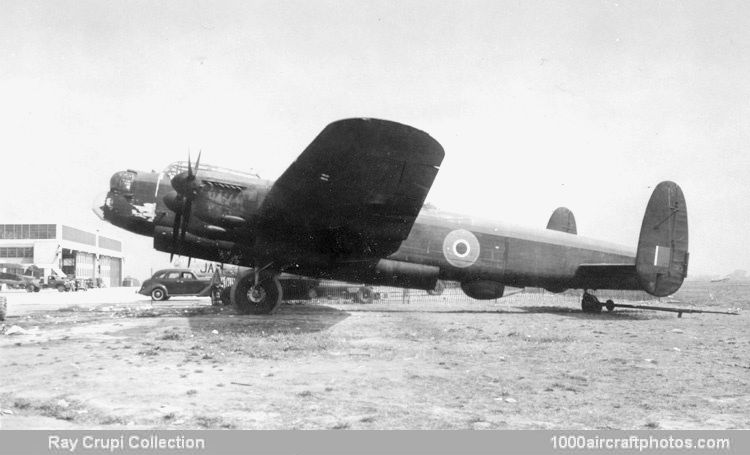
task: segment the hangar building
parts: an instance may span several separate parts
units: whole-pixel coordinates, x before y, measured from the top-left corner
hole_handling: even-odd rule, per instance
[[[0,262],[6,272],[21,273],[30,266],[35,265],[39,277],[45,279],[51,275],[73,275],[81,279],[99,279],[107,287],[120,286],[122,281],[122,241],[114,239],[63,224],[0,224]]]

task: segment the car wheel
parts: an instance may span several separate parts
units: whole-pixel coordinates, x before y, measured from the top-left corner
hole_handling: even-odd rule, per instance
[[[166,300],[166,292],[161,288],[154,288],[151,292],[150,294],[152,299],[153,300],[157,301]]]
[[[30,293],[35,291],[35,287],[34,286],[30,284],[31,285],[26,286],[26,291]]]
[[[57,285],[56,288],[58,291],[59,292],[64,292],[66,290],[64,285]]]

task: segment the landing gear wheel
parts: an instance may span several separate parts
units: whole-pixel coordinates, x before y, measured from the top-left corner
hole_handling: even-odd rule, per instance
[[[602,309],[602,305],[594,295],[584,292],[582,299],[582,311],[585,313],[600,313]]]
[[[152,299],[153,300],[157,301],[166,300],[166,293],[163,289],[159,288],[155,288],[151,291],[150,295]]]
[[[231,299],[241,313],[246,314],[271,314],[279,307],[282,299],[283,292],[277,275],[267,272],[260,272],[256,285],[255,270],[249,270],[239,277],[231,289]]]
[[[612,312],[615,308],[615,306],[614,302],[610,299],[606,301],[605,306],[608,312]]]

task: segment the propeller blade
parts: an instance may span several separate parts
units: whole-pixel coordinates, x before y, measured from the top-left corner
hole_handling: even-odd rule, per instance
[[[195,175],[197,175],[199,167],[200,160],[202,151],[200,149],[199,152],[196,162],[195,169]],[[193,177],[195,177],[194,175]]]
[[[184,243],[185,238],[190,219],[192,204],[192,199],[187,199],[184,207],[184,211],[182,219],[182,223],[180,235],[180,240],[181,244]]]
[[[190,151],[188,151],[188,178],[189,180],[192,176],[193,178],[193,173],[191,164]]]
[[[174,255],[178,248],[178,241],[179,231],[181,224],[181,212],[177,211],[179,212],[175,212],[175,220],[173,225],[172,244],[172,250],[170,256],[170,262],[172,262]]]
[[[188,268],[190,268],[191,262],[192,257],[190,256],[189,255],[188,262]]]

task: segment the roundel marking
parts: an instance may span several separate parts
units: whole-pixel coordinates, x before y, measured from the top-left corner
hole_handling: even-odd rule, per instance
[[[468,267],[474,264],[478,258],[480,253],[480,245],[478,240],[472,232],[464,229],[459,229],[450,232],[446,236],[443,243],[443,254],[448,263],[456,267],[463,268]]]

